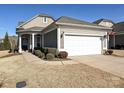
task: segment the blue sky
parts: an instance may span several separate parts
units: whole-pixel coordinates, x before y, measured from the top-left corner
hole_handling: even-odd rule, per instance
[[[92,22],[98,19],[102,18],[106,18],[115,21],[113,22],[117,22],[124,21],[124,5],[28,5],[24,4],[26,5],[0,5],[0,38],[3,37],[4,37],[6,31],[7,33],[8,31],[9,35],[15,35],[16,33],[15,29],[18,22],[19,21],[25,21],[29,19],[33,16],[37,14],[41,14],[43,13],[48,14],[55,18],[56,19],[60,17],[61,16],[68,16],[83,20],[85,21]]]

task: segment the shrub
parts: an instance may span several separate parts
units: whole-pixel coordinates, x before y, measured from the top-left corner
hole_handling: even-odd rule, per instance
[[[54,55],[52,53],[48,53],[47,55],[46,53],[46,57],[49,61],[50,60],[54,59]]]
[[[32,49],[29,49],[28,52],[32,52]]]
[[[46,55],[48,53],[48,49],[41,48],[41,52],[42,52]]]
[[[114,52],[112,50],[107,50],[108,54],[110,55]]]
[[[8,52],[8,53],[12,53],[12,49],[11,48]]]
[[[48,48],[48,53],[52,53],[54,56],[58,56],[58,50],[55,48]]]
[[[110,55],[114,52],[111,50],[104,50],[104,53],[102,54],[106,55]]]
[[[124,45],[116,45],[115,48],[118,49],[124,49]]]
[[[40,50],[36,50],[35,49],[34,54],[40,58],[44,58],[45,57],[44,52],[43,54]]]
[[[14,51],[14,53],[19,53],[19,49],[17,48],[15,48]]]
[[[62,51],[60,52],[59,52],[58,56],[59,58],[63,58],[63,59],[67,58],[68,54],[66,51]]]

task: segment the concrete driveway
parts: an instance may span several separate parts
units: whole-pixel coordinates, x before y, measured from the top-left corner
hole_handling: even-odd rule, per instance
[[[121,77],[124,78],[124,57],[109,56],[103,55],[93,55],[91,56],[81,56],[71,57],[74,61],[78,62],[91,66],[102,70],[113,74]]]

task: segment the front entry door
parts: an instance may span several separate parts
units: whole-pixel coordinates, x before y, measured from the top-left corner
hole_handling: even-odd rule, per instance
[[[26,51],[27,49],[28,51],[28,38],[23,38],[22,41],[22,50]]]

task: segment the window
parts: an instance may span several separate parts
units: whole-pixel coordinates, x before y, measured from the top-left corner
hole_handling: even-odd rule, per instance
[[[47,23],[47,17],[44,17],[43,19],[43,23]]]
[[[38,35],[37,40],[37,47],[40,47],[40,37]]]

